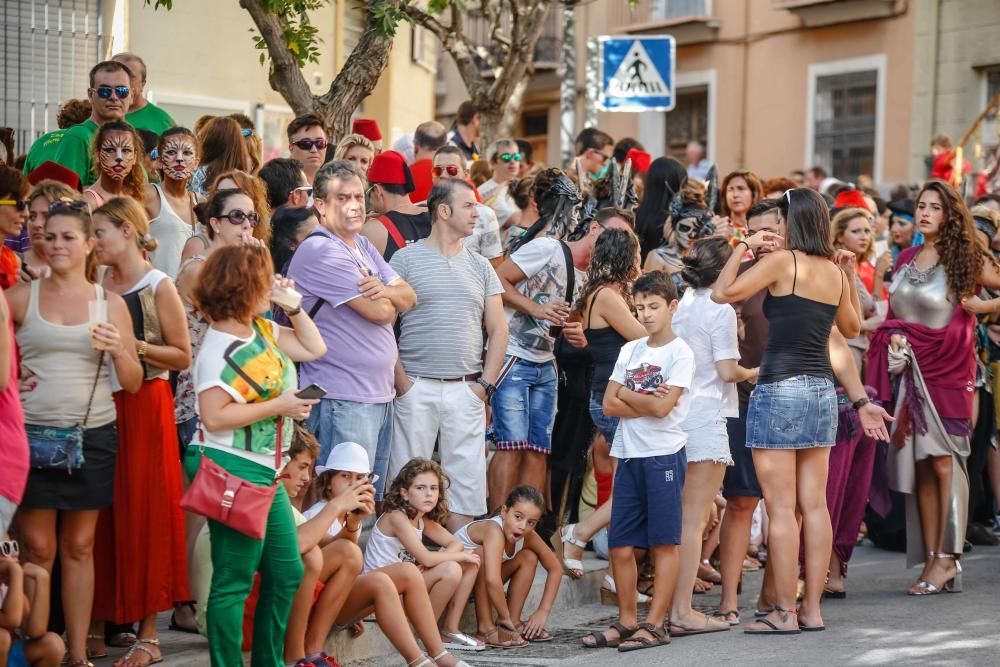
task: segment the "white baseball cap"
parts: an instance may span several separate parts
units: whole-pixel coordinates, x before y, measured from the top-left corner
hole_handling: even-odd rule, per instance
[[[361,474],[367,474],[371,472],[371,467],[367,451],[360,444],[353,442],[343,442],[335,446],[331,451],[324,465],[316,465],[316,474],[331,470],[343,471]],[[373,476],[373,483],[379,476]]]

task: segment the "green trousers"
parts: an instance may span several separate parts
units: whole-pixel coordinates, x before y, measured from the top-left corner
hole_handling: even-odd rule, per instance
[[[242,648],[242,626],[245,602],[252,590],[255,572],[259,572],[261,579],[255,614],[251,661],[251,667],[282,667],[284,663],[283,651],[286,627],[294,597],[303,577],[304,569],[298,546],[297,531],[290,503],[283,485],[279,484],[270,510],[264,540],[256,540],[209,519],[213,572],[207,608],[207,630],[212,667],[243,667]],[[255,484],[264,485],[273,483],[275,472],[266,467],[220,450],[205,448],[205,454],[229,472]],[[185,463],[189,474],[193,476],[202,455],[197,447],[189,447]]]

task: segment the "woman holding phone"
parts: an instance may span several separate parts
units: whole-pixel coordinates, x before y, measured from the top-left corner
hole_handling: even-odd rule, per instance
[[[7,291],[22,359],[21,400],[33,449],[38,453],[47,429],[82,429],[83,464],[69,472],[66,467],[41,469],[35,461],[15,523],[25,561],[40,565],[50,572],[58,549],[62,574],[62,597],[70,667],[89,664],[86,643],[94,594],[93,546],[99,510],[112,504],[118,443],[115,406],[112,396],[111,368],[124,391],[134,393],[142,386],[142,369],[138,360],[130,315],[123,299],[94,283],[96,268],[93,225],[87,203],[75,200],[52,203],[45,228],[46,257],[52,273],[47,277],[18,285]],[[91,318],[92,311],[106,310],[106,318]]]
[[[291,288],[291,280],[274,278],[271,256],[263,245],[258,243],[221,246],[204,262],[191,296],[199,312],[210,322],[193,369],[200,423],[195,446],[188,447],[185,463],[191,479],[205,456],[232,474],[254,485],[273,485],[278,469],[276,454],[289,449],[294,420],[305,420],[316,400],[296,397],[297,376],[294,362],[314,360],[327,351],[316,325],[299,306],[285,312],[293,327],[282,327],[257,315],[267,310],[276,288]],[[242,664],[242,611],[258,570],[261,575],[258,609],[267,609],[269,613],[257,616],[252,649],[253,664],[282,664],[286,625],[303,570],[291,505],[283,486],[279,484],[267,518],[266,535],[259,541],[212,519],[208,521],[212,547],[213,576],[207,607],[209,649],[213,665]]]

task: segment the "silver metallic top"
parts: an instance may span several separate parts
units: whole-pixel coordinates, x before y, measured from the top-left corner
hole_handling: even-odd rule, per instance
[[[897,318],[922,324],[932,328],[942,328],[947,326],[951,320],[957,303],[949,288],[944,268],[938,264],[923,270],[917,269],[912,262],[905,265],[898,270],[889,289],[889,298],[892,311]]]

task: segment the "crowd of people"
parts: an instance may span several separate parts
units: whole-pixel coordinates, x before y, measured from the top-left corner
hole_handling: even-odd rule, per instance
[[[246,116],[205,116],[186,129],[143,97],[147,71],[140,57],[124,52],[90,70],[87,99],[64,104],[58,129],[35,140],[17,168],[0,164],[0,287],[0,665],[88,666],[114,646],[127,648],[114,667],[140,667],[162,661],[156,616],[172,610],[171,628],[206,635],[212,665],[234,667],[250,649],[253,665],[336,666],[325,650],[331,631],[360,635],[370,614],[409,667],[464,665],[454,653],[551,641],[551,614],[563,577],[582,578],[587,546],[611,561],[601,594],[620,609],[617,623],[581,639],[586,647],[630,651],[668,644],[671,637],[730,631],[781,635],[824,630],[821,600],[845,598],[848,564],[861,532],[922,568],[907,595],[960,592],[965,543],[992,544],[1000,481],[993,364],[1000,342],[997,242],[1000,196],[986,193],[973,207],[948,179],[882,192],[870,182],[844,183],[818,167],[764,180],[747,168],[720,175],[694,141],[682,161],[652,156],[639,142],[590,128],[579,133],[571,165],[543,166],[526,141],[502,137],[481,151],[476,107],[463,103],[453,128],[429,120],[385,150],[377,122],[358,118],[350,135],[331,142],[320,116],[297,117],[287,128],[289,156],[263,161],[261,137]],[[738,606],[744,571],[766,570],[751,619]],[[721,586],[718,613],[696,611],[691,596]],[[546,574],[539,604],[526,605],[539,568]],[[475,600],[474,628],[461,623],[469,600]]]

